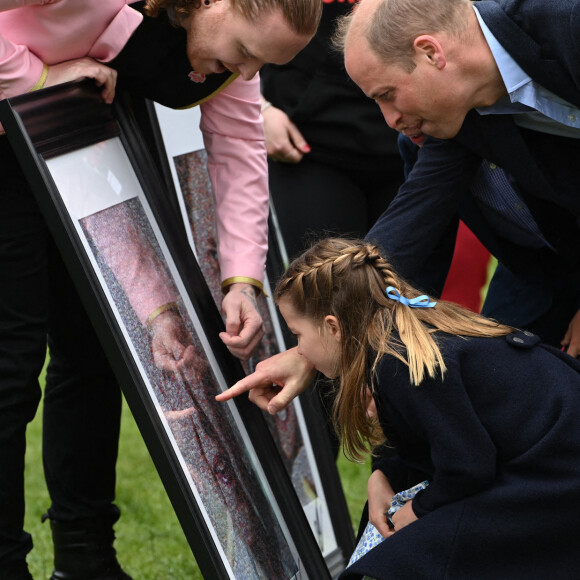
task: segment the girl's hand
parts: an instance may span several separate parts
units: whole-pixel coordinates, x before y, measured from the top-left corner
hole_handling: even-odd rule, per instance
[[[256,370],[216,397],[219,402],[226,401],[249,390],[249,399],[263,410],[273,415],[287,407],[293,399],[308,388],[312,382],[316,373],[315,369],[308,360],[298,353],[296,346],[262,361],[256,365]]]
[[[413,510],[412,509],[412,500],[409,500],[400,508],[395,512],[391,518],[394,525],[394,530],[395,532],[412,523],[418,519]]]
[[[117,71],[88,57],[63,62],[55,65],[49,66],[47,78],[44,86],[46,87],[86,78],[93,78],[98,86],[103,88],[101,94],[105,103],[110,104],[114,100],[117,75]]]
[[[395,532],[389,526],[386,516],[392,498],[395,494],[387,478],[382,471],[376,469],[369,478],[367,487],[368,501],[369,520],[384,538],[391,536]]]

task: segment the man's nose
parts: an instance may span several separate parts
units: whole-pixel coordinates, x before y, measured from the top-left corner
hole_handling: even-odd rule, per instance
[[[380,103],[379,106],[384,118],[387,123],[391,128],[395,129],[399,126],[400,122],[402,116],[398,110],[389,103]]]

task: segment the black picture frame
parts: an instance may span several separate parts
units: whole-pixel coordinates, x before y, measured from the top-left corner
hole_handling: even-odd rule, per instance
[[[211,184],[208,177],[203,139],[199,126],[200,116],[199,107],[183,110],[173,110],[145,99],[127,97],[129,106],[133,111],[168,191],[173,192],[174,206],[179,208],[188,240],[198,259],[201,269],[217,304],[221,299],[219,280],[219,266],[215,253],[215,244],[208,243],[215,238],[215,208],[212,204]],[[336,576],[344,569],[355,546],[355,541],[348,509],[336,464],[336,456],[329,437],[328,418],[317,392],[311,389],[291,405],[288,412],[296,425],[295,429],[302,446],[299,461],[294,461],[306,472],[316,497],[316,503],[305,501],[300,480],[295,476],[283,451],[288,446],[270,416],[265,416],[271,431],[332,576]],[[288,261],[280,231],[273,210],[270,215],[265,292],[257,299],[267,332],[250,364],[244,367],[246,372],[251,371],[257,362],[290,346],[294,341],[271,298],[271,287],[283,272]]]
[[[173,209],[132,116],[120,99],[113,107],[104,104],[91,80],[52,87],[0,102],[0,120],[23,169],[117,377],[204,577],[210,579],[263,577],[325,579],[330,574],[260,411],[242,397],[226,405],[215,402],[213,396],[244,375],[217,335],[224,325]],[[148,324],[139,314],[140,305],[151,293],[149,284],[143,287],[140,267],[137,278],[127,275],[126,259],[134,251],[149,256],[153,272],[177,298],[168,308],[182,322],[197,364],[177,373],[162,372],[156,367]],[[123,246],[112,239],[120,234]],[[82,186],[83,196],[76,195]]]

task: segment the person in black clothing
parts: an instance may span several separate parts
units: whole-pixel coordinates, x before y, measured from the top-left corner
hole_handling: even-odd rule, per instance
[[[287,65],[265,65],[261,71],[262,105],[269,162],[269,186],[273,204],[280,226],[288,255],[292,256],[304,250],[308,244],[309,234],[322,232],[363,236],[387,207],[403,181],[403,166],[397,147],[397,134],[386,125],[377,106],[350,80],[344,68],[342,55],[330,46],[335,18],[348,12],[353,2],[324,2],[321,23],[313,40]]]

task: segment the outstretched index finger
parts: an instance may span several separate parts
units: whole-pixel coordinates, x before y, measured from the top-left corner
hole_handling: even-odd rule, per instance
[[[215,397],[217,401],[223,402],[229,400],[242,394],[248,391],[261,385],[255,379],[254,375],[248,375],[236,383],[231,387],[219,394]]]

